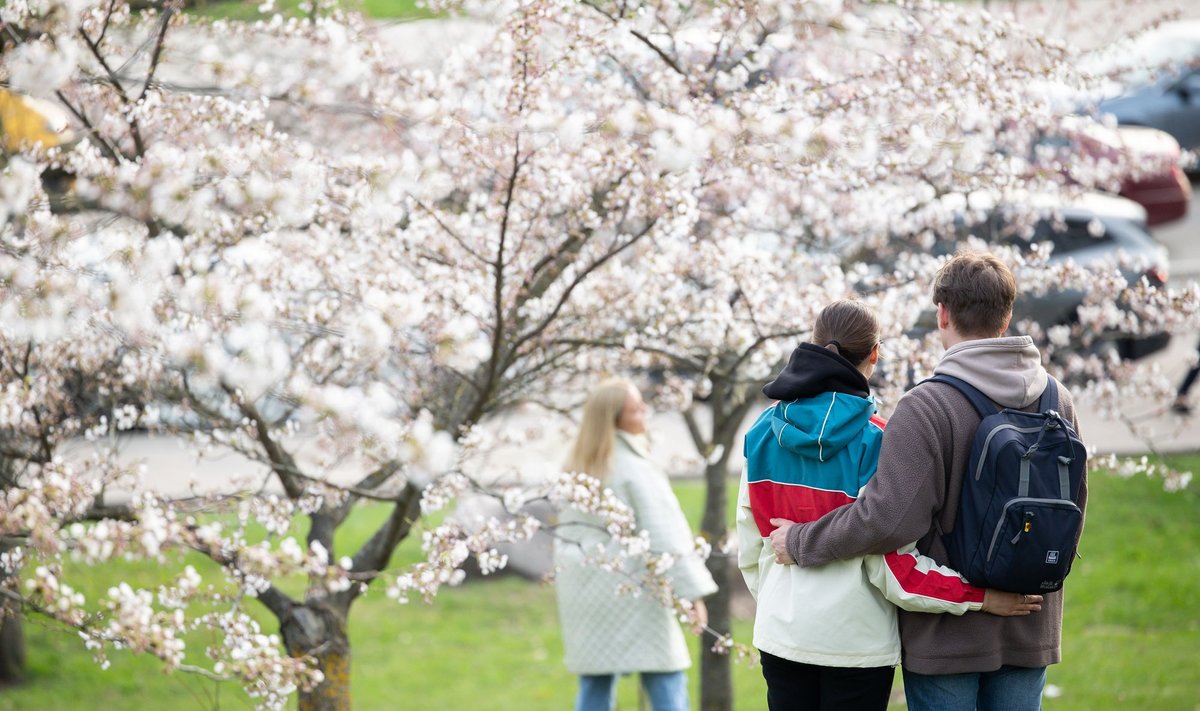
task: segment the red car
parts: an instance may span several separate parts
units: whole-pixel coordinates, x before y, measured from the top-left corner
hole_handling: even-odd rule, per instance
[[[1130,126],[1120,126],[1114,129],[1090,122],[1080,122],[1077,129],[1070,132],[1066,139],[1072,147],[1093,158],[1118,164],[1123,154],[1127,156],[1131,169],[1120,176],[1119,194],[1142,205],[1147,211],[1146,226],[1154,226],[1180,219],[1187,214],[1192,194],[1191,186],[1180,165],[1181,151],[1179,144],[1172,136],[1158,129]]]

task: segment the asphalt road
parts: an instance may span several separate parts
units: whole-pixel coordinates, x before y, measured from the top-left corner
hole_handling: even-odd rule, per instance
[[[1198,200],[1197,189],[1200,184],[1200,174],[1192,175],[1192,202],[1189,214],[1181,220],[1158,227],[1152,228],[1151,232],[1156,239],[1167,247],[1171,260],[1169,271],[1171,285],[1177,285],[1200,279],[1200,204]]]

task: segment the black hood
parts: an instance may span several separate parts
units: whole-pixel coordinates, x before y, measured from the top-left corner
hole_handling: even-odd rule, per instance
[[[839,392],[866,398],[870,396],[869,385],[864,375],[846,359],[830,350],[810,343],[802,343],[792,353],[786,366],[775,379],[764,386],[763,393],[772,400],[788,401],[812,397],[824,392]]]

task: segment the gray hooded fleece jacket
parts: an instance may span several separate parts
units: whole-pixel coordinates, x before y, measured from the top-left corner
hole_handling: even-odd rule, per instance
[[[841,507],[812,523],[793,526],[788,535],[788,549],[799,565],[807,567],[868,554],[883,554],[919,538],[918,548],[940,564],[949,565],[945,548],[934,526],[935,519],[944,531],[953,530],[972,441],[980,420],[970,402],[953,387],[940,383],[921,383],[904,395],[885,429],[878,470],[854,504]],[[1038,668],[1061,660],[1062,590],[1046,595],[1041,611],[1027,616],[1008,618],[976,613],[960,616],[899,612],[904,668],[922,675],[994,671],[1004,665]],[[935,372],[956,376],[974,385],[999,406],[1032,410],[1047,383],[1059,389],[1061,414],[1079,431],[1074,404],[1068,390],[1048,376],[1029,336],[964,341],[947,350]],[[1076,503],[1085,510],[1087,491],[1086,473]]]

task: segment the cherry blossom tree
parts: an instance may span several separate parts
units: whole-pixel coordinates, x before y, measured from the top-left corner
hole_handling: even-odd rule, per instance
[[[1027,227],[1044,212],[1027,203],[1030,193],[1069,194],[1085,187],[1112,188],[1116,177],[1135,169],[1127,160],[1097,161],[1076,155],[1039,156],[1038,138],[1063,129],[1062,96],[1043,91],[1049,78],[1060,92],[1087,89],[1088,79],[1071,71],[1065,47],[1003,19],[933,2],[864,7],[845,2],[782,7],[764,3],[719,5],[708,12],[673,4],[587,3],[599,37],[607,30],[629,46],[630,51],[605,50],[640,93],[646,111],[669,110],[674,118],[659,134],[659,148],[674,161],[663,168],[692,176],[693,224],[688,242],[655,245],[656,253],[642,261],[634,291],[656,295],[618,318],[631,327],[614,340],[590,338],[587,345],[632,351],[641,368],[664,369],[705,467],[708,494],[702,532],[717,546],[709,567],[722,583],[730,573],[722,551],[729,464],[736,461],[737,434],[763,382],[775,372],[822,305],[839,296],[860,295],[878,308],[889,331],[889,355],[878,393],[885,413],[914,378],[931,373],[935,351],[927,340],[909,337],[926,307],[928,285],[940,261],[930,248],[949,251],[962,226],[982,222],[989,210],[1006,206],[1014,212],[1014,227]],[[1035,329],[1046,351],[1070,355],[1059,376],[1109,386],[1114,404],[1134,390],[1165,386],[1113,360],[1077,357],[1076,351],[1105,332],[1150,333],[1163,318],[1187,324],[1195,292],[1174,295],[1109,274],[1103,278],[1069,264],[1050,266],[1046,254],[992,245],[1017,266],[1025,289],[1078,288],[1104,307],[1084,309],[1071,332],[1051,338]],[[728,708],[732,703],[727,659],[704,645],[703,708]],[[709,606],[714,630],[728,633],[728,584]],[[1066,185],[1055,165],[1070,165],[1078,184]],[[692,404],[695,389],[705,401],[704,414]]]
[[[620,2],[541,0],[487,4],[435,3],[434,10],[480,12],[490,18],[489,42],[449,52],[434,70],[399,63],[360,17],[314,2],[302,16],[243,24],[189,19],[172,3],[134,11],[125,0],[24,0],[5,4],[0,72],[11,90],[53,102],[70,116],[78,143],[26,146],[6,157],[0,177],[0,463],[3,596],[8,609],[45,614],[76,630],[102,663],[117,648],[153,654],[170,669],[238,682],[264,706],[278,707],[297,691],[304,709],[348,709],[351,651],[345,623],[355,601],[375,587],[403,603],[459,581],[468,557],[487,573],[505,564],[495,545],[529,537],[543,525],[526,515],[479,524],[421,522],[464,491],[487,488],[466,463],[490,443],[481,421],[525,401],[567,410],[598,372],[658,369],[707,463],[708,505],[703,526],[719,581],[726,577],[724,498],[739,427],[760,388],[828,300],[857,293],[878,308],[890,333],[880,398],[886,411],[913,377],[931,371],[932,351],[914,332],[945,235],[1033,192],[1069,195],[1085,187],[1107,187],[1126,166],[1060,154],[1077,184],[1035,156],[1038,136],[1062,125],[1058,103],[1030,89],[1047,83],[1085,91],[1066,47],[977,9],[931,2]],[[993,246],[1008,255],[1029,291],[1075,285],[1090,292],[1078,328],[1035,335],[1068,354],[1098,329],[1147,330],[1146,321],[1195,327],[1199,297],[1048,261],[1047,253]],[[135,427],[172,433],[190,441],[198,454],[234,450],[259,465],[255,485],[175,501],[144,485],[145,472],[116,456],[124,433]],[[566,474],[523,491],[495,492],[511,512],[533,498],[584,508],[613,533],[621,556],[602,561],[687,614],[624,508],[594,482]],[[96,566],[117,556],[159,561],[171,574],[157,591],[121,585],[90,601],[70,582],[68,561]],[[1165,388],[1162,378],[1099,356],[1066,359],[1062,370],[1113,405],[1131,389]],[[389,514],[366,543],[352,550],[337,534],[359,504],[388,506]],[[727,658],[705,651],[703,708],[731,707]],[[411,569],[391,569],[393,551],[418,530],[426,559]],[[728,599],[716,604],[706,647],[728,648]],[[185,633],[212,629],[220,643],[192,651]],[[278,630],[264,630],[249,610],[258,605],[273,614]],[[205,570],[180,562],[183,550],[202,554]],[[709,401],[707,422],[692,404],[697,394]]]

